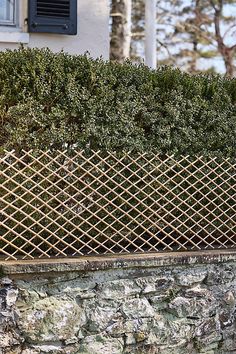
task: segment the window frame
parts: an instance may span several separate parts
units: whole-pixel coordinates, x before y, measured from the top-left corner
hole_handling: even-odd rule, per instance
[[[8,48],[9,43],[10,44],[28,44],[29,42],[29,33],[25,31],[24,30],[23,16],[21,16],[22,12],[23,10],[24,12],[24,5],[22,4],[22,0],[14,0],[14,16],[13,21],[0,21],[0,44],[6,43]]]
[[[20,1],[14,0],[13,7],[13,20],[0,20],[0,31],[2,27],[17,27],[19,24],[19,2]]]

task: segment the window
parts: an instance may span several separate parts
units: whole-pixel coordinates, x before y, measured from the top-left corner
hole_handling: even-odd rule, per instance
[[[15,25],[16,20],[15,16],[16,8],[16,3],[15,5],[16,0],[0,0],[0,25],[6,25],[4,26],[11,25]]]
[[[0,43],[18,43],[25,44],[29,43],[29,34],[24,32],[20,25],[21,22],[19,16],[20,11],[20,7],[23,1],[24,0],[0,0]]]

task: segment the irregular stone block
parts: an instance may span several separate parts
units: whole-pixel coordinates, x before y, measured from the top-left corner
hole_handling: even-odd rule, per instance
[[[200,298],[198,297],[203,298],[207,297],[208,298],[212,298],[213,296],[212,292],[205,288],[202,288],[201,285],[197,285],[197,286],[185,290],[185,295],[186,297],[190,297],[195,298],[193,297]]]
[[[98,302],[96,303],[95,303],[90,307],[86,309],[86,314],[88,321],[88,327],[91,332],[99,332],[104,331],[109,324],[116,312],[116,308],[106,305],[108,306],[101,307]]]
[[[215,314],[217,305],[213,298],[191,298],[181,297],[177,297],[171,301],[168,305],[168,310],[176,316],[179,317],[194,318],[199,319],[209,317]]]
[[[208,285],[217,285],[229,283],[234,281],[236,276],[236,267],[228,267],[222,266],[224,267],[216,268],[218,267],[211,268],[209,269],[208,274],[206,278],[205,283]]]
[[[104,283],[99,285],[97,290],[99,294],[100,297],[106,299],[121,299],[126,298],[130,296],[134,296],[140,293],[141,289],[134,281],[127,279],[124,279],[120,280],[116,280]]]
[[[143,299],[136,298],[134,299],[126,300],[121,307],[121,312],[124,314],[125,318],[140,318],[153,317],[155,316],[155,312],[151,305],[150,304],[147,299],[143,298]]]
[[[207,276],[207,270],[201,269],[195,268],[197,269],[191,269],[183,271],[178,274],[176,274],[176,281],[178,285],[187,287],[192,286],[195,284],[203,282],[204,280]]]
[[[170,288],[174,282],[174,279],[171,277],[157,277],[147,276],[149,277],[137,278],[135,281],[138,286],[142,289],[142,294],[146,295],[149,294],[161,293],[166,292],[166,290]]]
[[[24,312],[22,312],[18,324],[28,342],[65,340],[75,336],[80,328],[85,322],[84,312],[75,302],[71,301],[60,300],[55,298],[50,297],[45,299],[40,300],[33,304],[32,308]]]
[[[81,346],[78,352],[76,353],[87,354],[122,354],[123,352],[123,347],[124,343],[121,339],[109,338],[101,334],[102,335],[89,336],[84,340],[82,341]]]

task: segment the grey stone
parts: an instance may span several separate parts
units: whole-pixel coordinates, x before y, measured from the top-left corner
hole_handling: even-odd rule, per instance
[[[94,303],[92,306],[87,309],[86,314],[88,321],[88,327],[91,332],[100,332],[106,329],[106,328],[109,324],[115,314],[116,310],[116,308],[109,306],[108,305],[103,307],[99,306],[99,301],[98,303]]]
[[[110,338],[105,336],[101,334],[102,335],[88,336],[81,344],[80,350],[76,353],[91,354],[122,354],[123,352],[123,346],[124,344],[122,339]]]
[[[215,314],[217,305],[213,298],[197,298],[175,297],[168,305],[168,307],[169,311],[178,317],[195,318],[197,319],[204,318],[211,316]]]
[[[22,312],[18,324],[21,331],[23,332],[26,339],[31,342],[42,342],[64,340],[69,339],[76,335],[81,326],[85,323],[85,316],[83,311],[75,302],[69,301],[65,301],[50,297],[45,299],[37,301],[31,308],[24,312]]]
[[[140,287],[136,285],[134,281],[127,279],[124,279],[120,280],[116,280],[104,283],[105,284],[100,284],[98,287],[99,295],[101,298],[108,299],[121,299],[137,295],[141,291]]]
[[[183,286],[191,286],[195,284],[203,282],[207,276],[207,270],[201,269],[195,268],[197,269],[192,269],[186,270],[181,272],[176,275],[176,281],[178,285]]]
[[[10,288],[11,289],[7,289],[6,302],[6,306],[8,307],[12,307],[16,303],[18,295],[18,289]]]
[[[205,288],[202,288],[201,285],[198,284],[197,286],[185,290],[185,296],[188,297],[192,298],[193,297],[200,298],[198,297],[203,298],[208,297],[208,298],[212,297],[212,292]]]
[[[170,299],[170,295],[168,294],[164,294],[166,295],[157,295],[149,297],[149,300],[153,308],[158,311],[163,310],[168,308],[168,306]]]
[[[147,299],[143,298],[144,299],[137,298],[124,301],[121,307],[121,312],[124,314],[125,318],[129,318],[130,319],[135,318],[139,318],[154,317],[155,313],[154,309],[153,308],[150,304]]]
[[[161,277],[147,276],[149,277],[138,278],[136,279],[136,283],[142,290],[142,294],[147,295],[149,294],[152,295],[161,293],[165,293],[172,285],[174,281],[175,280],[171,277]]]
[[[210,318],[212,319],[207,319],[202,322],[197,328],[196,326],[195,335],[195,342],[200,353],[204,353],[212,350],[216,350],[221,342],[222,338],[222,335],[219,321],[215,318]]]
[[[15,333],[17,332],[9,331],[4,332],[6,333],[0,332],[0,351],[1,353],[1,348],[4,348],[13,347],[22,343],[23,341],[23,339],[19,334]]]
[[[231,282],[235,279],[236,273],[236,269],[234,264],[234,267],[226,267],[224,266],[219,268],[215,267],[209,269],[207,277],[205,281],[206,284],[211,285],[218,285],[227,283]]]
[[[0,281],[1,285],[6,286],[10,286],[13,282],[10,278],[6,277],[0,279],[2,280]]]
[[[224,300],[227,305],[231,307],[234,307],[236,302],[235,295],[232,291],[229,291],[225,293],[224,296]]]

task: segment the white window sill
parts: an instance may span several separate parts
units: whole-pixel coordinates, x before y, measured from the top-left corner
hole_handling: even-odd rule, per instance
[[[29,43],[29,35],[28,33],[20,32],[14,31],[16,32],[10,31],[1,31],[1,28],[0,31],[0,43],[20,43],[25,44]]]

